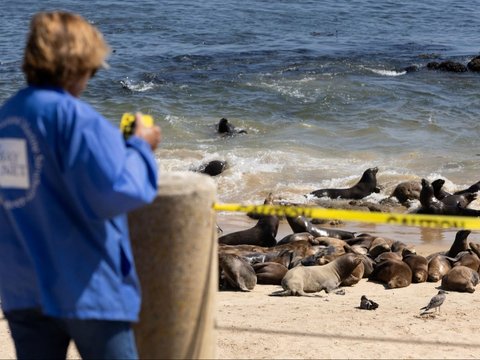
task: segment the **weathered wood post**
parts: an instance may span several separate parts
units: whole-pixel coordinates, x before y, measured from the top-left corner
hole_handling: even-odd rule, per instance
[[[216,293],[218,289],[218,272],[216,216],[212,206],[215,200],[216,188],[214,181],[208,176],[191,172],[169,172],[160,174],[160,188],[157,197],[153,203],[129,214],[129,222],[133,251],[142,289],[142,305],[139,323],[134,326],[137,345],[140,358],[159,359],[211,359],[216,357],[216,336],[214,326],[214,318],[216,307]]]

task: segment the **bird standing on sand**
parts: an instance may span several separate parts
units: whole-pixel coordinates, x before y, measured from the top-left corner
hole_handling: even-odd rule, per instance
[[[360,305],[360,309],[373,310],[377,309],[379,305],[375,302],[371,300],[367,299],[368,298],[364,295],[362,295]]]
[[[429,309],[435,309],[436,312],[437,307],[440,314],[440,307],[443,303],[446,297],[447,292],[443,290],[439,290],[437,295],[433,296],[428,305],[424,307],[423,307],[419,310],[425,310],[420,314],[422,315],[426,313]]]

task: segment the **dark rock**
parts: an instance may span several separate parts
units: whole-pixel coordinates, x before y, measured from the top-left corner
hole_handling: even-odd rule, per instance
[[[427,68],[431,70],[437,70],[451,72],[456,72],[458,73],[467,71],[467,67],[464,65],[460,63],[451,61],[445,61],[441,62],[430,62],[427,64]]]
[[[478,56],[474,58],[467,64],[468,71],[469,70],[473,72],[480,72],[480,56]]]

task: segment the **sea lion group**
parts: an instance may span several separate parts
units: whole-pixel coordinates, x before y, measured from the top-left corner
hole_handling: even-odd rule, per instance
[[[259,284],[280,285],[283,289],[273,292],[271,296],[305,296],[322,290],[328,293],[340,287],[356,285],[363,278],[383,284],[387,289],[406,287],[414,283],[441,281],[440,289],[444,290],[473,293],[480,279],[480,244],[467,241],[471,230],[458,230],[449,250],[423,256],[417,253],[413,246],[389,238],[331,228],[323,228],[314,224],[313,220],[300,216],[285,218],[293,232],[280,239],[276,238],[281,219],[275,215],[259,215],[255,226],[218,237],[220,288],[249,291]],[[442,189],[443,180],[435,181],[433,185],[423,178],[416,194],[421,205],[412,212],[422,214],[480,216],[480,211],[467,207],[476,198],[480,186],[479,181],[468,188],[451,194]],[[314,191],[310,195],[323,197],[360,199],[374,192],[380,191],[375,177],[379,168],[371,168],[366,170],[357,184],[348,189],[322,189]],[[398,186],[392,194],[399,201],[413,199],[413,186],[404,186],[408,191],[402,199]],[[273,203],[273,197],[270,193],[264,203]]]
[[[328,293],[342,286],[352,286],[364,278],[383,284],[387,289],[400,288],[416,283],[441,281],[441,288],[445,290],[473,293],[479,281],[480,259],[480,244],[466,241],[470,230],[459,230],[449,250],[424,256],[417,254],[414,248],[402,242],[366,234],[360,234],[347,239],[325,236],[316,237],[308,233],[296,233],[307,236],[295,238],[289,235],[283,238],[287,241],[272,243],[277,231],[276,221],[270,216],[259,219],[255,227],[219,237],[220,289],[252,290],[256,284],[268,284],[281,285],[283,289],[270,294],[276,296],[298,295],[302,296],[323,290]]]

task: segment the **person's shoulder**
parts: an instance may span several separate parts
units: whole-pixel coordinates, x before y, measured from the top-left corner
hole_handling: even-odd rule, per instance
[[[75,97],[65,92],[58,100],[58,104],[57,105],[60,111],[62,111],[63,115],[73,120],[77,119],[81,119],[85,121],[95,121],[104,117],[99,113],[87,102],[81,99]]]

